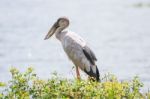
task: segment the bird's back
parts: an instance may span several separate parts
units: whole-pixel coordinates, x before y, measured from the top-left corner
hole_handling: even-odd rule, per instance
[[[73,32],[69,31],[68,30],[65,36],[65,40],[67,38],[70,40],[68,41],[73,41],[75,43],[80,45],[81,46],[85,46],[86,44],[85,40],[80,36],[77,34]]]

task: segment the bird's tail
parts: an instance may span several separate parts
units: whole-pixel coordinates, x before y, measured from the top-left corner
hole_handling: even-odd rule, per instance
[[[97,67],[98,66],[90,66],[90,71],[88,71],[85,69],[84,71],[91,77],[95,78],[98,83],[100,80],[100,76],[99,71]]]
[[[99,83],[100,80],[100,76],[99,71],[96,65],[96,79]]]

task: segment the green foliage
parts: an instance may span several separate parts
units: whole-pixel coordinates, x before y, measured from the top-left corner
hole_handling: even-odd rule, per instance
[[[70,80],[59,77],[58,77],[57,73],[53,74],[53,76],[51,79],[45,80],[40,79],[33,73],[33,69],[32,68],[28,68],[26,72],[22,73],[18,72],[20,71],[13,67],[10,71],[12,75],[12,79],[9,81],[7,85],[1,82],[0,83],[0,87],[5,87],[5,88],[0,94],[0,99],[48,99],[92,99],[90,98],[97,99],[149,99],[150,97],[150,92],[144,93],[144,94],[140,92],[141,87],[144,85],[140,82],[138,77],[134,77],[132,81],[128,82],[119,82],[115,76],[110,74],[106,75],[102,78],[102,82],[95,82],[88,80]]]
[[[135,4],[132,6],[139,8],[146,7],[150,7],[150,3],[144,3],[140,2]]]

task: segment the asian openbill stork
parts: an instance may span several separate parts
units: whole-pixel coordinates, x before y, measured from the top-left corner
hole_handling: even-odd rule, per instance
[[[56,38],[60,41],[62,45],[64,50],[69,58],[74,64],[76,68],[76,70],[77,78],[80,79],[80,77],[79,68],[91,77],[96,79],[97,81],[101,80],[99,78],[99,71],[95,63],[96,60],[97,62],[97,59],[95,55],[91,49],[90,49],[85,41],[85,40],[75,33],[68,30],[64,30],[69,26],[69,19],[65,17],[60,17],[54,24],[49,31],[45,38],[45,40],[49,38],[55,33]]]

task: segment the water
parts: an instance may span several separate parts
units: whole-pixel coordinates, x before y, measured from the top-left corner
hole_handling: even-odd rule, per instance
[[[150,8],[148,7],[135,7],[132,5],[139,3],[139,2],[148,3],[148,0],[95,0],[94,2],[85,0],[65,0],[61,1],[55,0],[14,0],[16,1],[8,0],[1,0],[0,3],[0,81],[7,81],[11,78],[9,71],[10,67],[14,66],[20,69],[20,71],[24,71],[27,67],[31,66],[35,68],[35,72],[42,78],[49,78],[52,72],[56,71],[60,74],[65,77],[72,78],[74,77],[74,70],[71,69],[73,65],[67,58],[59,42],[54,37],[49,40],[45,41],[43,40],[51,25],[55,22],[58,17],[63,16],[67,16],[70,18],[71,22],[69,29],[77,33],[83,37],[89,44],[92,49],[96,54],[98,60],[97,64],[102,74],[109,72],[114,74],[121,80],[131,80],[132,76],[138,75],[144,83],[146,87],[150,87],[150,77],[149,75],[150,69]]]

